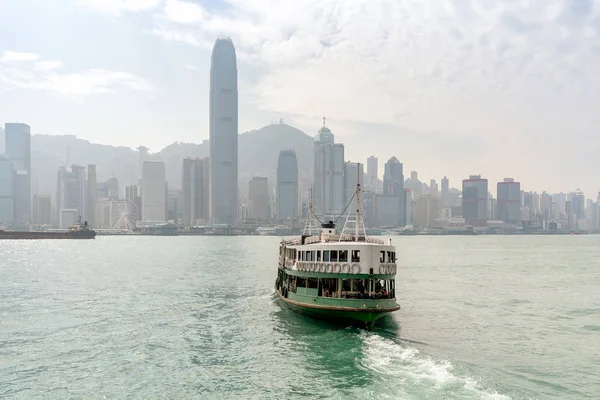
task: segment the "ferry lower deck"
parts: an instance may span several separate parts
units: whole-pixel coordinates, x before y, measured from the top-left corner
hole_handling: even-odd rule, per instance
[[[393,276],[377,275],[350,275],[321,273],[317,274],[300,271],[289,271],[279,267],[275,288],[280,299],[288,306],[297,311],[316,317],[323,317],[364,324],[369,326],[386,314],[400,309],[395,298],[395,280]]]

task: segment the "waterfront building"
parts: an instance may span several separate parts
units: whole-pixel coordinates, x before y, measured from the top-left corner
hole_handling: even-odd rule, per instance
[[[208,222],[210,216],[209,212],[210,208],[209,186],[210,174],[210,163],[209,158],[199,159],[187,158],[183,160],[181,195],[182,219],[182,224],[190,226],[204,224]]]
[[[258,220],[268,220],[270,215],[269,210],[269,201],[268,178],[264,177],[253,177],[249,183],[248,204],[248,211],[249,217]]]
[[[57,219],[58,223],[61,228],[67,228],[73,224],[73,213],[75,216],[75,221],[84,214],[86,197],[86,180],[85,167],[73,164],[69,170],[65,167],[60,167],[57,174],[57,200],[56,205]],[[68,212],[63,212],[63,210],[68,210]]]
[[[481,175],[471,175],[468,179],[464,179],[462,183],[462,215],[468,224],[475,226],[482,226],[486,224],[488,217],[488,180],[481,178]]]
[[[420,196],[415,202],[414,217],[413,226],[420,228],[431,228],[434,224],[434,220],[439,217],[439,201],[437,197],[433,195],[429,194]]]
[[[505,222],[506,223],[521,223],[521,194],[520,183],[511,178],[506,178],[501,182],[497,182],[497,219]]]
[[[166,221],[166,211],[167,191],[165,173],[165,166],[163,162],[155,161],[144,161],[142,168],[142,192],[141,196],[142,212],[143,221],[162,222]]]

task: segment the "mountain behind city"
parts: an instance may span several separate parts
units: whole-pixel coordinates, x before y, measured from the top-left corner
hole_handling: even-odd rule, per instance
[[[34,134],[31,139],[32,183],[34,193],[55,195],[56,188],[57,166],[63,166],[95,164],[97,169],[98,182],[115,176],[119,181],[121,188],[125,185],[136,183],[141,173],[139,169],[138,151],[128,147],[97,144],[69,135]],[[284,149],[296,150],[300,180],[309,179],[313,162],[314,138],[297,129],[282,123],[269,125],[239,135],[239,173],[240,187],[242,192],[253,176],[265,176],[269,178],[270,186],[273,188],[279,152]],[[149,154],[149,159],[164,161],[166,168],[166,176],[170,189],[180,189],[182,164],[183,158],[201,158],[209,156],[209,142],[205,139],[201,144],[193,143],[174,142],[158,152]]]

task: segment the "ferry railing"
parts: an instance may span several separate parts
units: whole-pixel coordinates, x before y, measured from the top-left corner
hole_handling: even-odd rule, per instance
[[[330,235],[323,238],[325,242],[334,242],[338,241],[347,242],[352,242],[356,241],[355,236],[348,234],[343,234],[341,235]],[[383,240],[369,237],[360,236],[358,242],[369,243],[374,244],[385,245],[385,242]],[[304,244],[311,244],[320,243],[323,239],[319,236],[311,236],[304,239]],[[298,245],[302,244],[301,238],[292,238],[290,239],[283,239],[282,242],[286,245]]]
[[[312,244],[321,242],[321,238],[318,236],[312,236],[305,239],[305,244]]]

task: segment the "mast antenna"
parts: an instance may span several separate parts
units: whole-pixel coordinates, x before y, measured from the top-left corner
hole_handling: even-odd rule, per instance
[[[306,222],[303,231],[302,235],[304,236],[308,235],[309,236],[313,236],[313,229],[315,232],[315,234],[320,234],[320,230],[315,224],[313,220],[313,215],[314,215],[312,199],[313,193],[312,184],[309,191],[309,198],[308,213]]]
[[[361,235],[366,239],[367,237],[366,227],[362,213],[362,207],[360,195],[361,194],[360,173],[360,168],[361,164],[357,162],[357,179],[356,188],[353,201],[354,199],[356,202],[356,208],[354,214],[350,209],[349,211],[343,228],[340,236],[340,240],[342,239],[342,235],[347,234],[353,235],[350,233],[353,225],[354,228],[353,232],[354,236],[354,240],[358,242]]]

